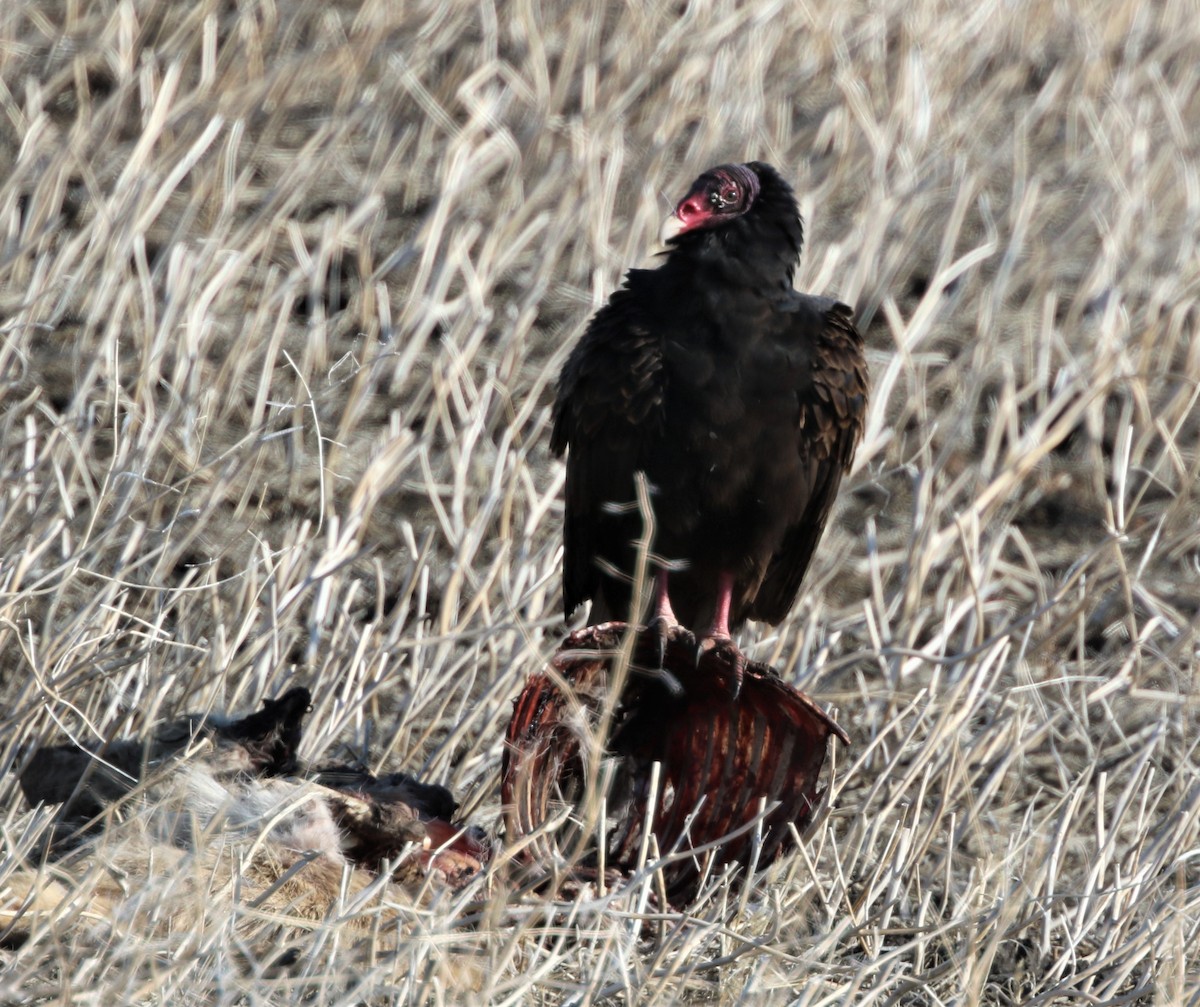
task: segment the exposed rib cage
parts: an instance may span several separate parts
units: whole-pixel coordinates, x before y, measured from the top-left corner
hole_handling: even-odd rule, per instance
[[[817,784],[831,733],[848,742],[846,734],[807,696],[778,679],[764,664],[748,665],[738,699],[733,699],[733,669],[716,653],[706,653],[697,664],[690,634],[676,631],[668,641],[662,666],[683,688],[674,693],[662,677],[630,671],[613,714],[606,746],[596,737],[625,624],[609,623],[577,631],[563,642],[546,673],[533,676],[517,700],[507,734],[502,773],[502,791],[509,843],[530,837],[522,855],[533,867],[574,869],[586,876],[601,866],[595,845],[599,815],[588,813],[588,779],[605,780],[604,866],[626,872],[638,866],[649,820],[658,855],[675,854],[663,868],[667,892],[673,902],[690,900],[706,871],[731,862],[767,864],[789,846],[789,822],[802,832],[823,795]],[[643,633],[635,643],[634,666],[655,666],[655,635]],[[739,833],[716,848],[689,854],[733,833]],[[543,828],[562,815],[567,823],[556,829]],[[654,763],[660,764],[656,789],[652,786]],[[769,809],[758,826],[754,821],[762,809]]]

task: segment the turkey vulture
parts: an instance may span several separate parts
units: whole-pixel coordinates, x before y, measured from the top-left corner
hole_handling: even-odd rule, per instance
[[[778,624],[791,608],[861,432],[867,400],[867,367],[850,308],[832,299],[797,293],[792,286],[804,235],[794,192],[773,167],[762,162],[716,166],[698,178],[667,220],[665,261],[656,269],[634,269],[592,320],[561,372],[553,411],[552,450],[559,455],[568,450],[565,501],[564,605],[568,616],[586,599],[593,599],[591,622],[631,618],[632,577],[644,524],[637,503],[637,473],[647,482],[655,522],[650,564],[654,577],[653,623],[668,631],[680,626],[701,629],[704,646],[732,646],[730,634],[749,618]]]

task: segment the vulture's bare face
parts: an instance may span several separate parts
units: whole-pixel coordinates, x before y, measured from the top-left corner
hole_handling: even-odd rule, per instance
[[[699,177],[665,223],[662,235],[664,242],[694,230],[718,227],[746,213],[752,206],[759,190],[759,180],[757,174],[745,164],[732,164],[715,167]]]

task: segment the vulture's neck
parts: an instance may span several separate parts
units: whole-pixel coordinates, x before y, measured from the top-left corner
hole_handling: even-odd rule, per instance
[[[775,215],[748,215],[725,226],[688,235],[673,248],[668,259],[668,266],[683,279],[705,290],[733,287],[768,298],[775,298],[790,291],[803,240],[801,221],[793,208],[790,213]]]

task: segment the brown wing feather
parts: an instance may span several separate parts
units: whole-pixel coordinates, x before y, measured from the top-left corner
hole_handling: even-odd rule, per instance
[[[812,392],[802,399],[797,447],[810,472],[807,502],[786,530],[781,547],[773,554],[760,587],[744,613],[746,617],[774,624],[783,621],[795,600],[802,581],[831,510],[843,473],[849,469],[865,420],[868,380],[862,338],[853,324],[851,308],[834,302],[825,313],[825,325],[814,352]]]
[[[625,569],[629,541],[637,538],[640,530],[636,513],[622,519],[605,512],[606,504],[631,500],[635,472],[647,468],[647,443],[662,431],[663,354],[661,337],[654,337],[639,312],[637,301],[625,286],[594,317],[563,368],[554,405],[551,446],[556,455],[568,450],[565,495],[564,557],[564,609],[568,616],[587,599],[607,595],[611,609],[624,618],[626,590],[618,579],[602,575],[600,563],[607,561]]]

